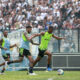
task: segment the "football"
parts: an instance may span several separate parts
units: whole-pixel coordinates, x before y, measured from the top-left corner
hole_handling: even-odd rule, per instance
[[[64,71],[62,69],[58,69],[58,71],[57,69],[58,75],[64,75]]]

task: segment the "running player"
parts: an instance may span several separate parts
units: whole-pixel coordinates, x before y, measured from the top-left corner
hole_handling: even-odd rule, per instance
[[[50,26],[47,32],[40,32],[42,33],[35,35],[37,36],[41,36],[41,43],[39,47],[39,52],[38,56],[34,62],[33,67],[34,67],[37,62],[40,61],[43,56],[46,55],[48,56],[48,62],[47,67],[47,71],[51,71],[52,70],[51,67],[50,63],[51,61],[51,53],[47,50],[48,44],[52,37],[58,39],[56,40],[61,40],[65,38],[61,38],[56,36],[52,33],[53,31],[53,26]]]
[[[10,61],[10,55],[11,51],[10,53],[10,48],[16,47],[16,44],[15,44],[11,46],[10,43],[9,39],[7,38],[8,34],[8,31],[6,29],[3,33],[3,37],[4,36],[1,40],[0,38],[0,45],[2,57],[4,58],[5,62],[5,63],[0,64],[0,66],[5,65],[6,62],[9,61]],[[4,74],[5,68],[5,66],[3,66],[3,68],[0,74]]]
[[[31,26],[27,26],[26,29],[27,30],[23,33],[20,44],[19,57],[19,59],[17,60],[12,61],[8,62],[8,64],[22,62],[24,57],[24,56],[28,58],[30,64],[29,71],[29,75],[35,75],[37,74],[33,73],[33,66],[32,68],[33,64],[34,60],[33,60],[31,55],[30,50],[29,44],[30,42],[35,45],[40,45],[36,43],[33,43],[32,38],[34,38],[36,36],[34,35],[31,36],[31,33],[30,35],[32,28]]]

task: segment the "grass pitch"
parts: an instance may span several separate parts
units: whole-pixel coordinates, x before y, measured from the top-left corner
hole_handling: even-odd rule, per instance
[[[57,72],[55,71],[48,72],[42,71],[36,71],[34,72],[38,75],[34,76],[27,75],[27,72],[25,71],[11,71],[13,72],[6,71],[4,75],[0,75],[0,80],[80,80],[80,71],[64,71],[64,75],[57,75]]]

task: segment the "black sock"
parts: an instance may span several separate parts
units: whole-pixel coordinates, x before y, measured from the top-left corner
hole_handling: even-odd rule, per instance
[[[52,66],[49,64],[48,63],[47,68]]]
[[[33,73],[33,67],[30,67],[29,69],[29,73]]]
[[[1,73],[4,73],[5,70],[2,70]]]
[[[13,63],[13,61],[10,61],[6,64],[10,65],[9,64]]]

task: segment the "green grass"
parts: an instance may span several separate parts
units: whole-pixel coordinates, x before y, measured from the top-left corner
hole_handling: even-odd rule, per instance
[[[57,75],[57,72],[55,71],[50,72],[40,71],[35,71],[36,75],[37,74],[39,75],[33,76],[27,75],[27,72],[25,71],[15,71],[11,72],[7,71],[9,72],[5,72],[5,75],[0,75],[0,80],[80,80],[80,72],[78,71],[64,71],[64,75]]]

